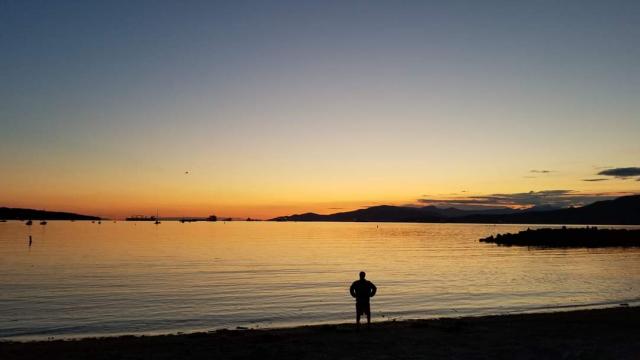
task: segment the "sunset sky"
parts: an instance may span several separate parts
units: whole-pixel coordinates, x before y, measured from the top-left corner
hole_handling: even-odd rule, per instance
[[[310,211],[329,213],[378,204],[460,204],[525,206],[546,203],[566,206],[640,191],[640,1],[61,1],[7,1],[0,2],[0,206],[72,211],[110,217],[160,212],[160,216],[224,216],[265,218]]]

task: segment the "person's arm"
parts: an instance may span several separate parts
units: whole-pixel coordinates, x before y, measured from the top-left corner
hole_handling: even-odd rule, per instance
[[[374,297],[377,291],[377,287],[374,284],[370,282],[371,288],[371,290],[370,297]]]
[[[350,288],[350,293],[352,297],[356,298],[355,286],[355,282],[354,284],[353,282]]]

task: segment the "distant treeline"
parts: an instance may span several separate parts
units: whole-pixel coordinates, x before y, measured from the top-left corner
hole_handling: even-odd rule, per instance
[[[101,220],[100,217],[64,212],[57,212],[40,210],[19,208],[14,208],[0,207],[0,219],[7,220],[26,220],[30,219],[37,220]]]
[[[640,229],[629,230],[627,229],[600,229],[596,227],[576,228],[569,228],[563,227],[559,229],[547,228],[533,230],[529,229],[515,234],[509,233],[496,235],[481,239],[478,241],[506,246],[556,247],[587,247],[591,248],[602,247],[640,247]]]

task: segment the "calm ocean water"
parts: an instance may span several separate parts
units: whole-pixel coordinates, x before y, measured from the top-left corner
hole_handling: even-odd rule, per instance
[[[241,326],[258,328],[351,321],[355,309],[347,289],[362,269],[380,290],[372,301],[373,321],[397,319],[539,311],[568,307],[595,307],[611,304],[640,302],[640,249],[536,249],[499,247],[478,242],[479,238],[500,232],[517,231],[528,227],[508,225],[351,223],[271,223],[267,222],[191,223],[164,222],[157,226],[151,223],[104,222],[100,225],[87,222],[56,222],[28,227],[19,221],[0,223],[0,338],[35,338],[200,331]],[[28,235],[33,235],[33,245],[28,247]]]

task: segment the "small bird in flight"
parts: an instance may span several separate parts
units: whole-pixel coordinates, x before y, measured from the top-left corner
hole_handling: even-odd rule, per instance
[[[185,171],[184,173],[185,175],[189,175],[191,173],[189,171]]]

